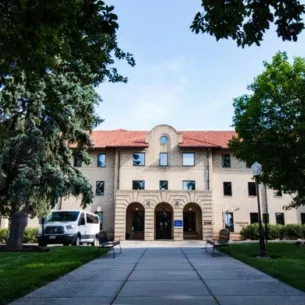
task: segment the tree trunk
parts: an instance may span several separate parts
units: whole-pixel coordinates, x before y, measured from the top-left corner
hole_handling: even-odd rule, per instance
[[[13,250],[17,250],[22,249],[23,245],[23,236],[25,228],[27,224],[28,219],[28,215],[25,211],[21,211],[14,214],[11,219],[9,232],[9,236],[7,244],[7,248]]]

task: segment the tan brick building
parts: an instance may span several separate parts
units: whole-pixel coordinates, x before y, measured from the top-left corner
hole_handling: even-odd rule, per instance
[[[140,239],[144,240],[167,239],[181,240],[186,239],[207,239],[226,225],[232,232],[238,233],[243,226],[257,221],[257,199],[255,185],[252,179],[251,169],[231,155],[227,145],[234,134],[234,131],[176,131],[173,127],[166,125],[158,125],[148,132],[119,130],[107,131],[96,131],[91,135],[96,148],[92,152],[92,164],[87,167],[74,159],[74,163],[91,181],[96,195],[93,204],[86,208],[91,211],[99,212],[103,220],[103,228],[109,235],[122,240],[129,239]],[[270,223],[305,223],[305,207],[284,212],[282,207],[290,202],[291,196],[279,193],[261,186],[260,191],[262,211]],[[72,197],[61,201],[58,208],[65,209],[79,209],[79,201]],[[31,220],[29,225],[37,226],[37,220]]]

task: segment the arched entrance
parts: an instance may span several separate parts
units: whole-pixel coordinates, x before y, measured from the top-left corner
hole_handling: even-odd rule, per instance
[[[167,203],[161,203],[156,206],[155,211],[155,239],[172,239],[173,233],[173,210],[171,206]]]
[[[127,207],[126,214],[126,240],[144,240],[144,231],[145,225],[144,221],[145,217],[145,210],[143,206],[139,203],[132,203]]]
[[[183,238],[186,239],[202,239],[202,211],[199,205],[195,203],[189,203],[184,207],[183,214]]]

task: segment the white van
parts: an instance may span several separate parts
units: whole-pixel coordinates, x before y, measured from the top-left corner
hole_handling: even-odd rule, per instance
[[[92,245],[98,245],[98,240],[97,236],[100,230],[100,222],[98,216],[89,212],[81,210],[56,210],[50,212],[47,217],[42,220],[41,225],[38,231],[37,239],[40,246],[45,246],[49,244],[62,244],[66,246],[71,245],[80,245],[83,243],[89,243]]]

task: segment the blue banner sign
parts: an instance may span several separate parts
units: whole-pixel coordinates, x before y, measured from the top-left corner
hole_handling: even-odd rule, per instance
[[[183,221],[181,220],[174,220],[174,227],[182,227],[183,225]]]

